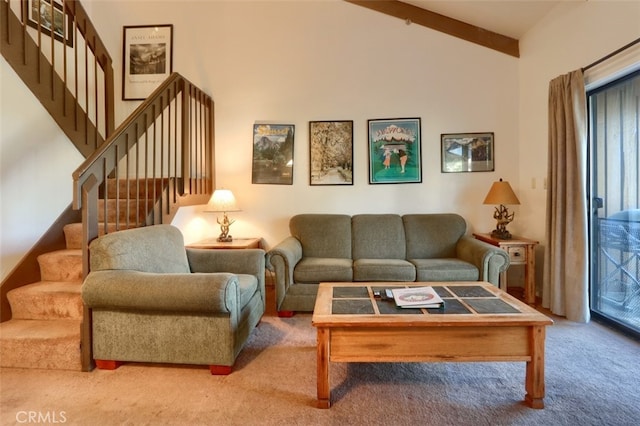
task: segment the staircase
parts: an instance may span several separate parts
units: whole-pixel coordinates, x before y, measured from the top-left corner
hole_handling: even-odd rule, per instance
[[[214,189],[214,148],[213,99],[176,72],[166,79],[116,130],[113,125],[114,95],[112,60],[78,0],[62,0],[63,13],[73,20],[74,45],[91,57],[79,66],[59,65],[78,57],[72,53],[60,53],[61,42],[41,35],[32,36],[34,30],[20,20],[21,0],[0,0],[0,45],[3,55],[87,160],[73,173],[73,203],[1,284],[0,367],[35,368],[90,371],[93,363],[91,351],[91,312],[83,305],[80,294],[83,277],[89,273],[89,243],[100,235],[122,229],[170,222],[180,206],[206,204]],[[96,75],[89,69],[102,70],[102,75],[84,89],[72,83]],[[67,69],[83,71],[83,76],[68,80]],[[87,104],[94,104],[95,114],[86,114]],[[100,81],[104,82],[103,89],[97,86]],[[37,24],[37,31],[41,34],[42,27]],[[70,214],[74,209],[82,213]]]
[[[42,280],[7,292],[13,319],[0,324],[0,367],[32,368],[81,371],[81,327],[83,311],[83,304],[81,298],[82,272],[82,251],[80,247],[82,224],[69,224],[64,227],[67,248],[37,256]]]
[[[53,251],[38,256],[41,280],[12,290],[7,293],[12,315],[12,319],[0,324],[0,367],[53,369],[81,371],[81,329],[83,317],[83,303],[81,297],[81,288],[83,279],[82,238],[82,223],[73,223],[64,226],[65,249]],[[115,231],[118,223],[126,223],[130,227],[144,226],[149,211],[154,209],[154,194],[166,190],[167,181],[128,182],[111,180],[106,198],[99,200],[99,212],[107,211],[107,230],[111,232]],[[113,208],[115,193],[125,194],[129,199],[120,202],[125,203],[129,200],[138,200],[137,204],[138,208]],[[104,226],[105,221],[102,214],[98,217]]]

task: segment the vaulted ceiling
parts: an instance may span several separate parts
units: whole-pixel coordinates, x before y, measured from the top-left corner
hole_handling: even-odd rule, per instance
[[[555,1],[539,0],[535,1],[527,0],[509,0],[495,1],[477,0],[443,1],[421,0],[406,0],[402,1],[394,0],[346,0],[346,1],[396,17],[407,22],[425,26],[498,51],[515,57],[519,56],[518,40],[561,1],[577,1],[575,0],[559,0]]]

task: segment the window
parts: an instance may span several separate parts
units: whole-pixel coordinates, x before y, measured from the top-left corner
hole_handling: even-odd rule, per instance
[[[589,113],[589,184],[591,213],[590,218],[590,302],[592,314],[640,336],[640,143],[639,134],[640,112],[640,71],[635,71],[587,93]]]

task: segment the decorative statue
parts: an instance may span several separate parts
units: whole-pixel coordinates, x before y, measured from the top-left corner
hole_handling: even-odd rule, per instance
[[[221,233],[218,238],[217,240],[220,242],[228,242],[232,241],[232,237],[229,233],[229,229],[231,224],[232,224],[236,221],[234,220],[229,221],[229,220],[225,212],[224,217],[224,218],[222,222],[221,223],[218,217],[217,222],[221,227]]]
[[[502,239],[511,239],[512,236],[506,228],[509,223],[514,219],[514,213],[509,213],[507,209],[504,205],[499,205],[501,206],[495,208],[495,211],[493,216],[497,221],[496,229],[492,232],[492,236]]]

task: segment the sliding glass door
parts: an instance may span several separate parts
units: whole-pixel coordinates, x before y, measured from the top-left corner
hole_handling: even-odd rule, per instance
[[[640,71],[588,92],[590,135],[589,157],[590,193],[591,214],[590,219],[590,293],[591,310],[595,317],[603,318],[640,336],[640,143],[639,134],[640,112]]]

